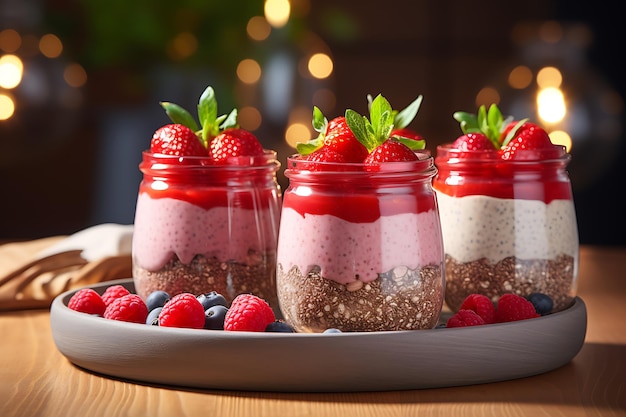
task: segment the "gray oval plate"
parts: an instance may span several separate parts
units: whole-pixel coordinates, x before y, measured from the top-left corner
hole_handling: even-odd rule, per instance
[[[585,303],[577,297],[573,306],[561,312],[530,320],[462,328],[388,332],[307,334],[237,332],[167,328],[114,321],[70,310],[66,305],[76,289],[57,296],[51,306],[51,327],[54,340],[60,352],[76,365],[91,371],[109,376],[143,382],[196,388],[255,391],[301,392],[340,392],[406,390],[469,385],[501,381],[531,376],[553,370],[570,362],[582,347],[586,333],[587,315]],[[121,284],[134,291],[132,278],[99,284],[91,287],[101,293],[110,285]]]

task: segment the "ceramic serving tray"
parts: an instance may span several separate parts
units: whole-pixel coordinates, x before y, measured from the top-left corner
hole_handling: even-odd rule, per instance
[[[509,380],[540,374],[560,367],[571,361],[582,347],[586,332],[587,314],[584,302],[578,297],[568,310],[538,318],[508,323],[459,328],[406,331],[310,334],[235,332],[169,328],[114,321],[70,310],[66,305],[77,289],[60,294],[51,305],[51,327],[54,340],[60,352],[75,365],[103,375],[146,383],[208,389],[289,392],[342,392],[420,389],[469,385]],[[101,294],[110,285],[122,284],[134,292],[132,278],[99,284],[91,287]]]

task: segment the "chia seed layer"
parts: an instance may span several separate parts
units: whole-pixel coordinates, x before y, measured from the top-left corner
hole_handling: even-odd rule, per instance
[[[554,303],[553,312],[565,309],[571,305],[574,299],[576,288],[576,282],[575,259],[569,255],[560,255],[551,260],[541,259],[521,259],[513,256],[507,257],[496,263],[492,263],[485,258],[469,262],[460,262],[447,254],[445,255],[446,280],[445,302],[452,311],[457,311],[466,297],[472,293],[478,293],[486,295],[495,303],[503,293],[513,293],[524,296],[537,292],[543,293],[551,297]]]
[[[210,258],[200,255],[195,256],[189,264],[182,263],[175,255],[164,267],[157,271],[150,271],[140,267],[135,263],[133,267],[133,275],[136,293],[145,299],[152,291],[161,290],[168,292],[171,296],[184,292],[188,292],[197,295],[214,291],[223,295],[229,303],[240,293],[252,293],[268,302],[275,312],[279,312],[276,293],[275,276],[275,253],[261,253],[250,249],[245,263],[230,261],[221,261],[214,257]]]
[[[380,274],[374,281],[366,282],[357,280],[344,284],[321,277],[319,266],[314,266],[307,274],[303,274],[296,265],[286,272],[279,263],[277,273],[278,293],[281,310],[285,320],[300,332],[321,332],[329,328],[336,328],[343,331],[377,331],[430,329],[437,325],[443,302],[443,280],[441,266],[426,266],[412,270],[406,267],[397,267],[386,273]]]

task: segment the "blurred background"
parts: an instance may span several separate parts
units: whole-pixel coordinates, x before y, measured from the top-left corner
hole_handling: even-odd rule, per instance
[[[419,113],[410,127],[426,136],[428,149],[456,138],[461,132],[452,115],[457,110],[475,112],[480,104],[498,103],[504,114],[533,119],[549,131],[553,139],[569,147],[572,156],[569,171],[573,186],[581,244],[626,245],[624,189],[625,85],[621,60],[626,39],[618,2],[600,1],[528,0],[517,5],[495,0],[458,1],[392,0],[381,2],[314,0],[241,0],[229,2],[213,0],[0,0],[0,239],[26,239],[71,233],[101,222],[132,224],[140,175],[137,165],[155,130],[169,121],[158,101],[173,101],[195,113],[198,97],[208,84],[215,88],[221,115],[237,106],[241,126],[254,132],[267,148],[277,149],[282,163],[297,143],[315,136],[310,123],[314,104],[330,119],[351,108],[363,114],[367,109],[366,94],[383,94],[396,109],[402,109],[421,94],[425,97]],[[286,187],[282,172],[278,180]]]

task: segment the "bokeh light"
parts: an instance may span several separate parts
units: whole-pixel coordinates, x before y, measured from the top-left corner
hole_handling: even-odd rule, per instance
[[[250,18],[247,24],[246,30],[249,37],[256,41],[262,41],[267,39],[271,33],[271,26],[266,19],[262,16],[255,16]]]
[[[41,37],[39,41],[39,48],[42,54],[43,55],[49,58],[57,58],[62,54],[63,50],[63,45],[60,39],[56,35],[52,34],[46,34]]]
[[[7,54],[0,57],[0,87],[7,89],[12,89],[19,85],[22,79],[24,67],[22,60],[17,55]]]
[[[286,25],[289,19],[291,8],[290,2],[287,0],[266,0],[264,5],[264,9],[265,17],[271,26],[276,28],[280,28]]]
[[[236,71],[238,77],[240,81],[246,84],[252,84],[258,82],[261,76],[262,71],[260,64],[256,60],[247,58],[241,61],[238,65]]]
[[[324,53],[316,53],[311,56],[308,61],[308,70],[312,76],[318,79],[323,79],[327,78],[332,74],[333,70],[333,62],[330,56]]]

